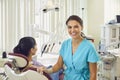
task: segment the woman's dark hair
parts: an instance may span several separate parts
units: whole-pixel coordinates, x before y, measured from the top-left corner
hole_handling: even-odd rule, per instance
[[[83,28],[83,21],[79,16],[75,15],[72,15],[67,19],[66,24],[67,25],[70,20],[76,20],[78,23],[79,21],[79,23]]]
[[[36,44],[36,42],[34,38],[30,37],[24,37],[20,39],[18,44],[13,50],[14,53],[17,53],[25,55],[27,58],[29,56],[29,52],[32,47],[33,49]]]

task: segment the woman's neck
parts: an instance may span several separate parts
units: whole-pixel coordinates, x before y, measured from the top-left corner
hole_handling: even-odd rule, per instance
[[[80,37],[76,39],[72,39],[72,43],[75,44],[79,44],[83,39],[84,38]]]
[[[28,58],[29,61],[32,61],[32,55],[29,55]]]

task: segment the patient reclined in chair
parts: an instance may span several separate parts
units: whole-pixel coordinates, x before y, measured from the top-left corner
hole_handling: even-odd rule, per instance
[[[23,55],[19,54],[10,53],[9,56],[10,61],[6,63],[4,69],[5,67],[5,72],[8,78],[6,79],[9,80],[53,80],[51,78],[47,73],[43,72],[43,74],[38,73],[36,68],[28,67],[27,68],[29,61],[28,63],[28,59]]]

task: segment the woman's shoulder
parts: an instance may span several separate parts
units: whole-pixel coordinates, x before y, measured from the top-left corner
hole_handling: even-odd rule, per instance
[[[94,43],[92,41],[88,40],[86,38],[83,40],[85,45],[89,47],[94,47]]]

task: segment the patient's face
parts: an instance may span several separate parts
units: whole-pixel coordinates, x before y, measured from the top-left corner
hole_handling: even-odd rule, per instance
[[[32,55],[35,55],[37,51],[37,46],[36,44],[32,50]]]

